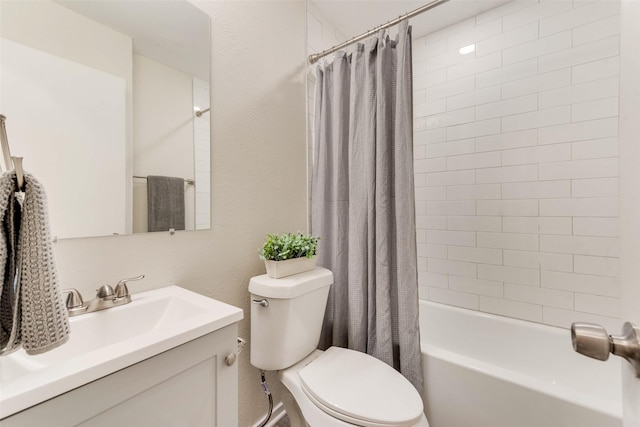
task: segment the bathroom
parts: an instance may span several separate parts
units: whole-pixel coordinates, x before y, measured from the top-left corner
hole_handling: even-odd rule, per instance
[[[309,54],[338,43],[341,32],[320,7],[296,1],[268,2],[193,2],[211,18],[211,211],[210,230],[169,233],[139,233],[123,236],[58,239],[55,248],[61,282],[88,295],[99,285],[143,274],[146,280],[130,285],[134,293],[174,284],[242,308],[246,318],[239,323],[238,335],[250,339],[248,282],[251,277],[265,272],[256,252],[267,232],[306,230],[308,225],[308,142],[307,106],[309,97],[306,58]],[[623,116],[638,110],[638,82],[620,72],[620,92],[620,149],[619,162],[621,227],[620,240],[620,293],[606,300],[619,309],[613,312],[599,302],[591,309],[584,304],[580,317],[566,317],[573,311],[540,302],[531,307],[526,304],[507,304],[506,300],[471,292],[457,292],[449,281],[448,290],[436,284],[450,274],[447,268],[434,253],[443,242],[430,241],[444,236],[430,232],[427,200],[441,201],[426,186],[421,187],[424,213],[418,212],[420,253],[421,298],[483,310],[540,323],[569,326],[573,320],[587,320],[603,324],[612,334],[620,331],[622,321],[640,321],[637,304],[640,286],[629,285],[640,273],[633,261],[638,230],[634,223],[623,219],[637,217],[640,209],[634,201],[635,161],[639,156],[628,136],[639,133],[637,120]],[[239,359],[238,426],[256,426],[267,412],[267,402],[260,387],[258,370],[250,365],[247,351]],[[621,48],[632,50],[640,39],[633,25],[627,26],[630,14],[620,14],[625,31],[621,35]],[[426,38],[415,36],[413,56],[427,60]],[[424,144],[416,145],[416,166],[431,167]],[[326,37],[327,29],[333,26],[333,37],[321,40],[328,45],[315,46],[319,23],[321,38]],[[268,374],[269,385],[277,400],[280,392],[275,375]],[[620,55],[621,67],[639,67],[633,58]],[[366,28],[390,20],[394,16],[382,16]],[[423,136],[428,127],[427,120],[415,120],[416,126],[424,126]],[[594,235],[610,238],[609,229]],[[407,2],[405,12],[420,5]],[[426,50],[421,52],[416,46],[421,39]],[[10,116],[6,124],[11,139],[11,120]],[[496,281],[488,274],[479,280]],[[416,113],[422,108],[416,96]],[[514,293],[519,289],[517,281],[511,289]],[[536,22],[550,16],[535,16]],[[25,169],[29,169],[29,158],[25,158]],[[609,192],[606,196],[617,198],[617,194]],[[537,247],[542,252],[543,238]],[[605,153],[601,157],[619,156]]]

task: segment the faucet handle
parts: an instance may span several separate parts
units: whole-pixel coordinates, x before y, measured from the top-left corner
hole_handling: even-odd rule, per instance
[[[71,309],[78,308],[83,306],[83,300],[81,294],[76,289],[70,288],[72,289],[66,289],[62,290],[63,297],[66,293],[65,301],[65,305],[68,310]]]
[[[126,284],[127,282],[131,281],[135,281],[142,280],[145,276],[146,275],[142,275],[131,278],[128,278],[120,280],[116,285],[115,290],[115,296],[116,298],[120,298],[129,297],[130,295],[128,288]]]

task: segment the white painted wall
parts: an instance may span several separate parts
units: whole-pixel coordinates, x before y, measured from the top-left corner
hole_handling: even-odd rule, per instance
[[[131,95],[131,38],[95,23],[52,2],[2,2],[0,31],[2,38],[2,90],[0,94],[0,108],[7,117],[7,131],[13,156],[24,156],[24,168],[42,181],[48,194],[53,236],[72,237],[130,232],[131,197],[127,146],[130,136],[129,108]],[[74,212],[84,220],[72,217],[67,212]],[[102,102],[96,107],[96,98]],[[60,160],[52,163],[52,157]]]
[[[63,288],[75,287],[88,297],[94,293],[97,286],[142,273],[147,275],[146,279],[129,286],[133,292],[175,284],[243,308],[246,317],[239,325],[239,335],[250,339],[248,282],[251,276],[264,273],[264,266],[256,254],[266,233],[305,229],[306,215],[305,83],[304,79],[305,35],[305,7],[302,1],[212,1],[194,3],[212,17],[212,159],[212,230],[179,232],[172,236],[167,233],[151,233],[126,236],[63,240],[56,244],[57,263]],[[267,412],[267,399],[260,387],[258,371],[249,365],[250,346],[241,355],[239,361],[239,426],[251,426]],[[269,385],[279,402],[279,389],[275,376],[268,375]]]
[[[564,327],[577,319],[598,322],[615,330],[619,329],[620,290],[619,275],[618,189],[619,1],[525,1],[517,0],[414,41],[414,133],[420,294],[423,299]],[[463,56],[458,49],[474,44],[476,51]]]
[[[159,175],[183,178],[193,180],[195,175],[194,162],[194,123],[197,119],[193,110],[193,77],[184,73],[141,55],[133,53],[133,175],[138,176]],[[147,180],[135,178],[133,182],[133,232],[148,232],[147,197]],[[185,230],[195,230],[195,187],[185,183]]]
[[[131,55],[132,43],[131,38],[102,25],[98,25],[93,21],[51,1],[11,1],[2,3],[1,26],[2,36],[20,43],[87,66],[97,69],[131,80]]]
[[[44,184],[47,193],[52,235],[65,238],[98,235],[123,234],[130,230],[124,214],[128,207],[125,195],[128,182],[126,178],[126,80],[122,78],[1,38],[2,78],[0,82],[0,110],[8,118],[7,131],[12,155],[24,157],[24,168]]]
[[[640,156],[640,146],[637,141],[640,130],[640,81],[638,77],[640,68],[640,58],[637,54],[640,50],[640,3],[636,1],[625,0],[621,1],[621,25],[620,98],[620,168],[621,212],[621,278],[622,282],[621,303],[621,320],[640,325],[640,287],[639,283],[640,273],[640,251],[638,243],[640,239],[640,201],[638,184],[640,180],[640,169],[638,163]],[[623,395],[624,427],[640,427],[640,384],[631,365],[625,361],[621,361],[623,376]],[[619,330],[607,332],[618,335]]]

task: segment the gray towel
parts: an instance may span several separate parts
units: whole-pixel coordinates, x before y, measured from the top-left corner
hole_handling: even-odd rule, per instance
[[[184,179],[180,178],[161,176],[147,176],[148,206],[148,232],[161,231],[167,231],[170,229],[181,230],[185,229]]]
[[[32,175],[25,173],[24,200],[21,207],[15,196],[16,182],[15,172],[11,171],[0,176],[0,337],[0,355],[11,352],[22,346],[28,354],[38,354],[55,348],[68,340],[70,330],[66,310],[60,290],[48,220],[46,196],[43,187]]]

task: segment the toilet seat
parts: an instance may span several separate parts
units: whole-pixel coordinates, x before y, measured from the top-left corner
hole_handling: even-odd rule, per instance
[[[423,415],[423,404],[420,395],[410,382],[399,373],[385,363],[367,354],[338,347],[331,347],[298,372],[304,393],[321,410],[334,417],[359,426],[370,427],[407,427],[415,425]]]

